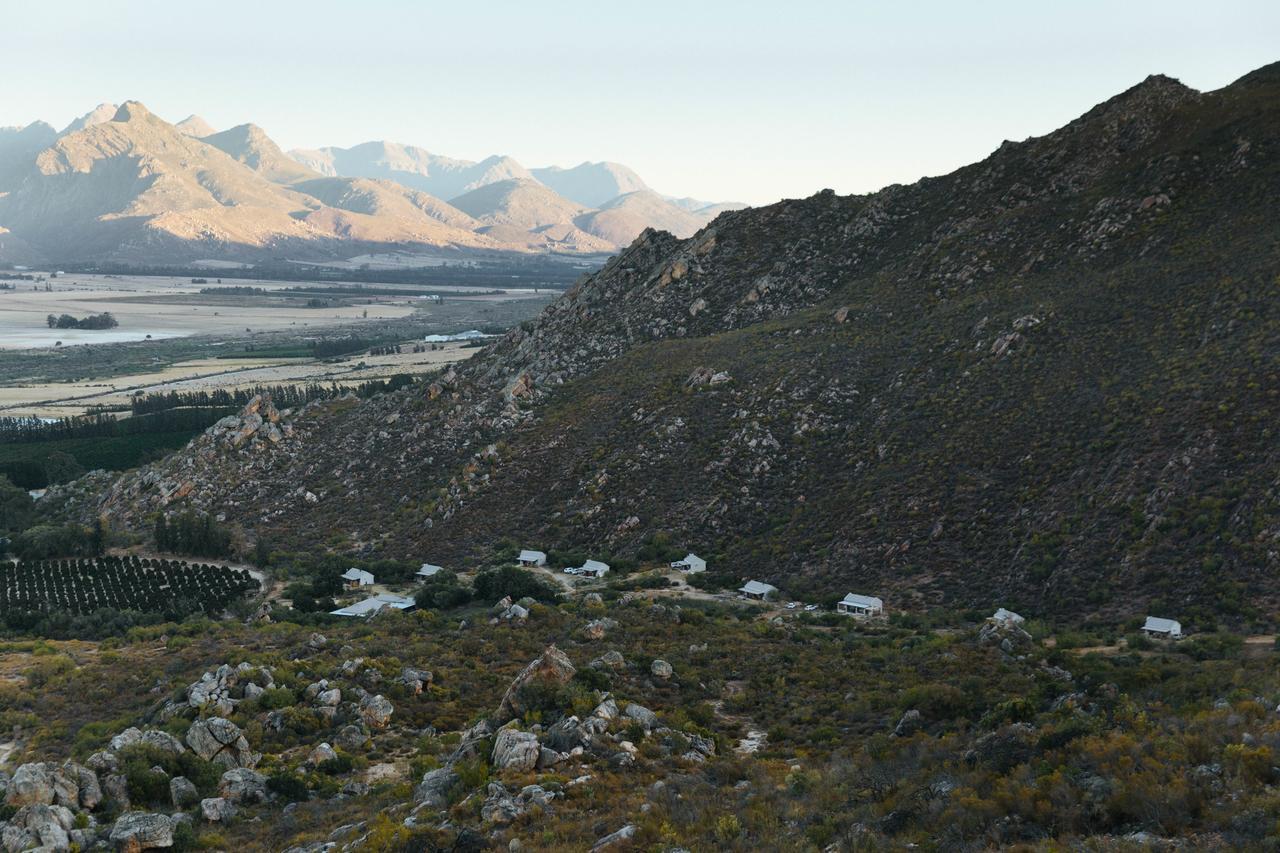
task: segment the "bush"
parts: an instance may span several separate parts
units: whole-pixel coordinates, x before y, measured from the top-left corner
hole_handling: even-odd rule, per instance
[[[526,597],[530,597],[545,603],[555,603],[559,596],[558,591],[542,578],[535,574],[523,569],[508,566],[481,572],[475,577],[474,583],[475,597],[483,601],[496,601],[508,595],[514,600]]]
[[[309,797],[310,793],[305,781],[300,777],[292,773],[278,771],[268,776],[267,783],[268,790],[289,802],[305,802]]]

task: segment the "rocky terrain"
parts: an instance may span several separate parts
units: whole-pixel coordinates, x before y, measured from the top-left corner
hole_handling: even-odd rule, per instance
[[[377,142],[347,150],[284,153],[260,126],[245,124],[218,132],[196,115],[172,126],[132,100],[122,105],[103,104],[59,132],[39,121],[23,128],[0,128],[0,263],[75,263],[98,262],[173,264],[201,260],[260,261],[289,258],[344,258],[391,250],[453,254],[482,252],[607,254],[630,242],[645,226],[668,228],[686,236],[719,214],[725,206],[678,203],[654,194],[628,168],[606,163],[529,171],[510,158],[497,157],[478,163],[440,157],[413,147]],[[562,187],[574,200],[556,193]]]
[[[1154,602],[1194,617],[1244,619],[1274,597],[1280,527],[1273,427],[1277,401],[1277,233],[1272,224],[1280,171],[1280,71],[1270,65],[1217,92],[1198,93],[1169,78],[1152,77],[1045,137],[1006,143],[985,160],[949,175],[856,198],[831,194],[723,215],[688,240],[651,230],[547,309],[455,371],[378,400],[318,406],[287,416],[291,440],[226,448],[208,440],[116,484],[97,507],[117,525],[145,529],[152,514],[180,500],[278,544],[325,540],[338,552],[460,560],[504,539],[627,555],[659,531],[707,556],[725,584],[756,576],[797,594],[874,589],[899,607],[1012,600],[1037,612],[1137,612]]]

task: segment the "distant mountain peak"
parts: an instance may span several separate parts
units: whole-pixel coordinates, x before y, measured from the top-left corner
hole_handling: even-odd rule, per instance
[[[74,120],[63,129],[59,134],[65,136],[91,126],[114,120],[118,112],[118,105],[111,103],[101,103],[92,110]]]
[[[193,114],[175,125],[179,131],[191,137],[200,138],[213,135],[218,131],[199,115]]]
[[[120,122],[126,122],[144,120],[151,118],[154,115],[139,101],[130,100],[120,105],[113,115],[111,121]]]

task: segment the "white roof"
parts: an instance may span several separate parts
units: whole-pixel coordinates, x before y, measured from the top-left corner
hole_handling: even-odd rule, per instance
[[[1164,633],[1181,633],[1181,627],[1179,622],[1175,620],[1165,618],[1148,616],[1142,630]]]
[[[331,611],[331,615],[358,617],[364,617],[372,615],[385,607],[401,610],[407,609],[415,605],[414,599],[391,594],[385,593],[361,601],[335,611]]]
[[[772,585],[754,580],[750,580],[739,590],[743,593],[761,595],[777,592],[777,588]]]
[[[441,566],[428,563],[424,563],[416,573],[417,575],[430,577],[444,569]]]
[[[545,561],[546,555],[544,552],[532,550],[522,550],[519,555],[518,562],[534,562]]]
[[[849,593],[845,597],[841,602],[842,604],[851,605],[867,609],[883,609],[883,602],[880,598]]]
[[[673,562],[671,566],[688,565],[701,565],[705,566],[706,561],[690,551],[685,557],[680,560]]]
[[[372,573],[352,567],[347,570],[342,576],[344,580],[357,581],[364,583],[371,584],[375,581]]]
[[[580,568],[581,571],[597,573],[602,572],[609,572],[610,566],[606,563],[588,558]]]
[[[1025,620],[1021,615],[1001,607],[996,611],[991,618],[993,621],[1010,623],[1015,624],[1022,624]]]

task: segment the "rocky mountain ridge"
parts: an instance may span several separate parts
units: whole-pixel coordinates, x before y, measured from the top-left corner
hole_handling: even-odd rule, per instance
[[[1127,612],[1157,600],[1191,607],[1208,596],[1241,614],[1272,596],[1280,533],[1275,444],[1266,425],[1277,404],[1275,266],[1280,250],[1270,216],[1280,173],[1280,75],[1272,65],[1218,92],[1198,93],[1168,78],[1152,77],[1048,136],[1002,146],[986,160],[941,177],[854,198],[829,193],[728,214],[687,240],[651,230],[527,324],[432,382],[375,401],[319,405],[293,420],[294,441],[256,451],[183,453],[121,481],[100,506],[118,523],[142,526],[174,484],[191,483],[182,501],[241,525],[246,536],[286,542],[336,528],[354,553],[460,560],[500,538],[627,555],[657,532],[707,555],[726,577],[770,580],[797,594],[855,588],[890,595],[899,606],[1004,600],[1047,611],[1090,606]]]

